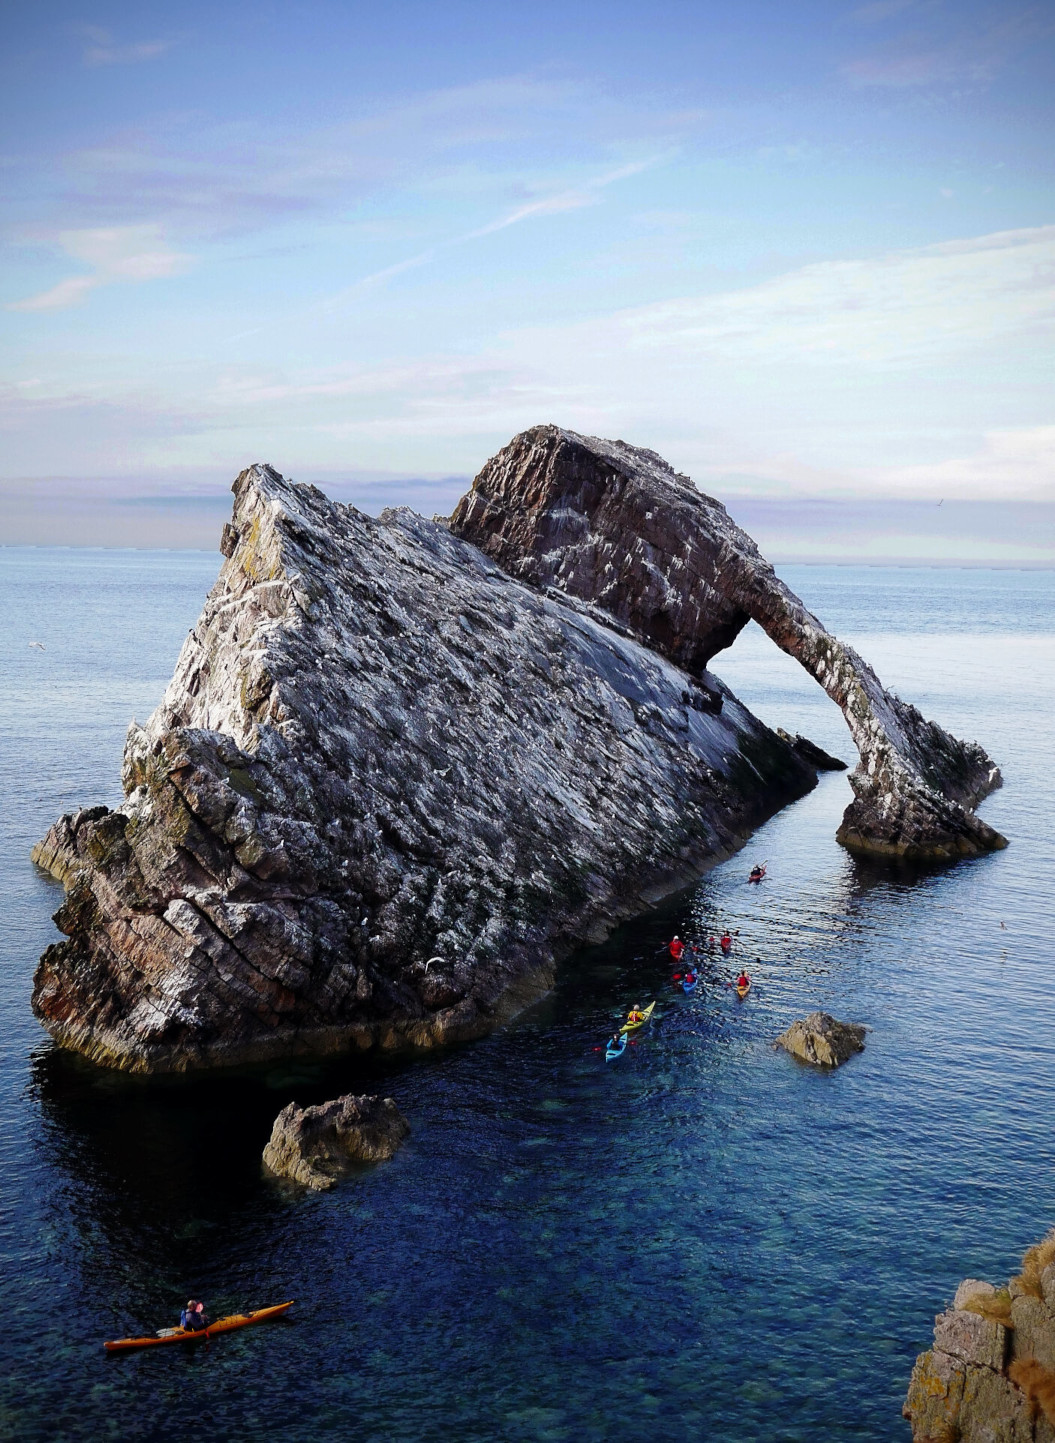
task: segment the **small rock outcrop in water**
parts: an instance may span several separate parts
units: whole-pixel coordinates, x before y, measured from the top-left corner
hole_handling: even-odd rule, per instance
[[[552,985],[555,960],[645,910],[741,843],[757,823],[816,783],[816,770],[744,708],[716,677],[681,670],[595,606],[520,584],[447,527],[399,509],[373,519],[257,465],[239,475],[220,576],[183,648],[165,698],[145,726],[132,725],[125,747],[122,806],[82,810],[59,819],[33,855],[67,886],[56,920],[67,938],[46,950],[36,975],[32,1006],[55,1039],[103,1064],[138,1071],[178,1070],[352,1047],[426,1046],[483,1035]]]
[[[332,1187],[341,1173],[352,1162],[374,1163],[391,1158],[411,1129],[392,1098],[346,1095],[320,1105],[302,1108],[291,1102],[276,1118],[270,1140],[264,1150],[263,1161],[271,1172],[316,1190]]]
[[[795,1021],[777,1040],[777,1044],[793,1055],[810,1064],[826,1067],[837,1067],[864,1048],[866,1029],[861,1025],[841,1022],[825,1012],[815,1011],[803,1019]]]
[[[935,1319],[934,1347],[917,1358],[902,1413],[911,1423],[914,1443],[1055,1443],[1055,1230],[1024,1255],[1022,1272],[1002,1290],[972,1278],[959,1286],[951,1308]]]
[[[485,466],[451,518],[454,532],[472,541],[512,575],[543,588],[557,588],[600,607],[646,643],[692,674],[699,674],[751,619],[812,674],[842,709],[861,760],[850,779],[855,795],[837,836],[849,848],[913,858],[955,857],[1004,847],[1007,841],[971,811],[1000,781],[999,770],[978,744],[958,741],[884,689],[872,669],[851,649],[832,636],[788,589],[719,502],[703,494],[653,452],[544,425],[521,434]]]
[[[793,736],[778,726],[777,734],[790,745],[805,760],[819,770],[828,771],[848,771],[848,764],[825,751],[807,738],[797,734]]]

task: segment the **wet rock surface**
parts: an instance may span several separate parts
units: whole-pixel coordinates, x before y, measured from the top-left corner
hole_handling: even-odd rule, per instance
[[[777,1044],[794,1056],[812,1065],[833,1068],[839,1066],[864,1048],[866,1031],[865,1026],[841,1022],[825,1012],[815,1011],[803,1019],[795,1021],[777,1040]]]
[[[1055,1315],[1047,1296],[1047,1277],[1055,1264],[1055,1229],[1024,1255],[1022,1272],[1003,1289],[975,1279],[965,1280],[958,1288],[951,1308],[935,1318],[934,1347],[917,1358],[902,1413],[911,1423],[914,1443],[1055,1443]]]
[[[474,542],[510,574],[545,590],[559,589],[601,609],[650,647],[697,676],[751,619],[808,670],[842,709],[861,760],[850,779],[855,795],[838,832],[839,840],[852,849],[920,859],[956,857],[1004,847],[1007,841],[971,811],[1000,781],[1000,771],[977,743],[959,741],[885,689],[869,666],[849,647],[838,641],[783,583],[719,502],[705,495],[653,452],[544,425],[520,434],[485,466],[451,518],[454,532]]]
[[[132,724],[125,747],[122,806],[73,812],[54,825],[33,856],[67,886],[55,921],[67,937],[43,954],[34,982],[33,1009],[55,1039],[101,1063],[137,1071],[176,1070],[359,1047],[429,1046],[485,1034],[552,984],[555,960],[649,907],[740,844],[758,822],[814,784],[817,772],[708,673],[687,674],[597,607],[520,583],[445,526],[400,509],[373,519],[258,465],[238,476],[220,576],[184,645],[165,698],[145,726]]]
[[[276,1118],[270,1139],[263,1153],[263,1162],[271,1172],[318,1191],[332,1187],[351,1163],[374,1163],[390,1159],[411,1129],[392,1098],[346,1095],[319,1105],[302,1108],[291,1102]]]

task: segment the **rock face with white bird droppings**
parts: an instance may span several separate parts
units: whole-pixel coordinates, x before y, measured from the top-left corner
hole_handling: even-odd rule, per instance
[[[121,807],[94,807],[60,818],[33,855],[67,887],[56,921],[67,937],[44,952],[35,978],[33,1009],[56,1040],[106,1065],[137,1071],[169,1071],[360,1047],[430,1046],[486,1033],[552,985],[556,960],[650,906],[737,846],[759,821],[815,784],[816,771],[701,667],[703,654],[660,653],[600,607],[517,580],[446,526],[399,509],[373,519],[256,465],[236,479],[234,513],[220,544],[226,559],[158,710],[126,739]]]
[[[972,809],[1002,781],[997,766],[977,743],[958,740],[887,690],[861,656],[830,633],[780,579],[719,502],[705,495],[654,452],[542,425],[523,433],[487,463],[454,513],[452,530],[474,543],[506,571],[552,595],[557,590],[597,606],[648,646],[701,680],[707,664],[752,619],[816,679],[843,711],[861,762],[850,778],[855,795],[837,834],[850,849],[917,859],[944,859],[1006,847],[1006,839],[975,815]]]

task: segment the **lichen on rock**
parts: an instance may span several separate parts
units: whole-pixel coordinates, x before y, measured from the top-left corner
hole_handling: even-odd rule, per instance
[[[934,1347],[917,1357],[902,1414],[911,1422],[914,1443],[1049,1443],[1055,1443],[1055,1313],[1045,1293],[1045,1275],[1055,1263],[1055,1229],[1024,1255],[1022,1272],[1003,1289],[969,1278],[959,1285],[952,1306],[935,1319]]]
[[[789,1028],[776,1039],[776,1044],[801,1060],[816,1066],[835,1068],[863,1049],[866,1030],[863,1025],[841,1022],[824,1011],[814,1011],[803,1019],[794,1021]]]
[[[305,1109],[292,1102],[277,1116],[269,1142],[263,1151],[263,1162],[270,1172],[315,1190],[329,1189],[352,1163],[374,1163],[390,1159],[411,1129],[392,1098],[348,1095]]]

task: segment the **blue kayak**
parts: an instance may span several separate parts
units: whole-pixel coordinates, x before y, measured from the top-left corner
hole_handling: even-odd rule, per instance
[[[694,976],[691,981],[687,977],[683,979],[681,984],[683,991],[687,994],[691,994],[696,988],[698,984],[698,977]]]
[[[626,1048],[627,1042],[627,1034],[623,1033],[619,1047],[613,1047],[610,1042],[606,1048],[606,1060],[612,1060],[622,1055]]]

